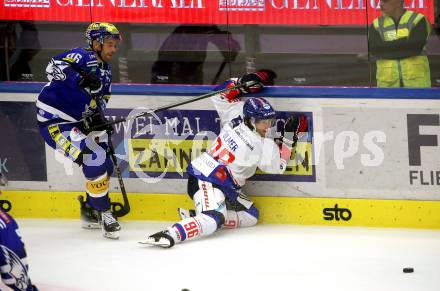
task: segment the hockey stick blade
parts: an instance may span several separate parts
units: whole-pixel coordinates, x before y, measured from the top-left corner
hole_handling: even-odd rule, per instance
[[[0,200],[0,208],[5,212],[9,212],[11,210],[12,206],[11,202],[8,200]]]

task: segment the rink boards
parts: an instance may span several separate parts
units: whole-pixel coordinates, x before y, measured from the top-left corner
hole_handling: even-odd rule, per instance
[[[440,229],[440,203],[436,201],[404,200],[355,199],[341,198],[315,198],[293,197],[264,197],[256,196],[252,198],[260,212],[260,223],[282,224],[319,225],[348,226],[413,228],[432,229]],[[10,200],[13,206],[11,213],[17,217],[30,218],[79,218],[79,207],[77,197],[83,193],[78,192],[19,191],[4,191],[3,199]],[[132,210],[123,220],[153,220],[174,221],[178,220],[177,207],[183,207],[189,209],[194,207],[192,202],[186,195],[170,194],[128,193]],[[121,195],[117,193],[111,193],[111,200],[122,202]]]
[[[285,175],[269,175],[259,171],[243,189],[253,199],[260,210],[262,223],[275,223],[431,228],[440,228],[440,109],[438,89],[308,88],[288,87],[274,87],[257,96],[266,97],[280,113],[278,124],[282,126],[284,118],[293,113],[302,113],[308,116],[310,133],[300,140]],[[216,114],[209,100],[203,100],[164,112],[153,119],[146,118],[116,127],[114,139],[132,209],[127,219],[177,220],[176,207],[192,207],[192,203],[186,195],[186,164],[208,146],[220,129]],[[5,195],[13,204],[12,214],[23,217],[78,217],[79,205],[75,198],[82,192],[84,182],[80,170],[42,144],[34,125],[33,102],[42,86],[38,83],[30,84],[2,83],[0,87],[0,130],[7,136],[0,146],[0,168],[11,180]],[[139,112],[209,92],[211,86],[175,86],[113,85],[114,94],[106,114],[112,119],[128,115],[133,108],[143,107]],[[117,192],[117,180],[111,179],[112,191]],[[121,195],[115,194],[113,199],[119,199]]]

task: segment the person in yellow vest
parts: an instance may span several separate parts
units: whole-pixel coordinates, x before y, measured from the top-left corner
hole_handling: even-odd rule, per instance
[[[369,29],[369,52],[376,61],[377,71],[376,70],[377,87],[431,87],[431,83],[429,63],[426,54],[426,45],[431,29],[431,25],[424,15],[413,11],[404,10],[404,0],[381,0],[379,5],[383,15],[374,20]]]

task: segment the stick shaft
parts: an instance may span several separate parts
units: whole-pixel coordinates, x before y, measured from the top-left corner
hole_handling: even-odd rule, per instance
[[[118,217],[124,216],[130,212],[130,207],[128,198],[120,169],[117,160],[115,153],[115,150],[112,141],[111,137],[111,133],[107,129],[108,141],[108,149],[114,168],[116,172],[121,191],[124,203],[121,209],[118,210],[117,213],[114,213],[115,216]],[[97,98],[97,106],[99,113],[100,114],[102,118],[104,118],[104,114],[103,110],[101,106],[101,101],[103,102],[101,98]]]
[[[146,116],[159,112],[183,105],[211,97],[218,94],[246,86],[250,86],[249,87],[253,85],[258,82],[251,81],[244,84],[240,84],[232,87],[212,92],[199,96],[167,105],[162,106],[139,114],[118,119],[111,121],[105,124],[100,125],[91,129],[94,130],[98,130],[103,127],[120,123]]]

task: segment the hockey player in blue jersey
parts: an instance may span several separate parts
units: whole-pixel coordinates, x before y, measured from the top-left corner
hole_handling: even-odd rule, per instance
[[[49,146],[60,151],[81,167],[86,180],[86,200],[81,209],[82,224],[84,228],[101,228],[105,237],[115,239],[119,238],[120,225],[111,212],[108,193],[109,189],[109,178],[113,171],[113,165],[108,152],[107,135],[105,131],[95,132],[89,132],[92,127],[106,123],[105,118],[100,114],[105,108],[111,94],[110,90],[112,78],[109,62],[117,51],[121,38],[119,31],[112,23],[96,22],[89,25],[85,33],[88,47],[78,47],[51,58],[45,72],[50,82],[46,84],[39,95],[36,103],[38,124],[41,134]]]
[[[221,228],[233,228],[253,226],[258,222],[259,212],[252,201],[241,190],[247,179],[254,175],[258,168],[268,173],[281,174],[285,171],[291,155],[292,146],[296,143],[299,133],[307,131],[307,121],[305,116],[291,116],[285,123],[282,138],[276,141],[268,136],[269,129],[275,126],[276,112],[268,101],[263,98],[249,98],[244,102],[240,100],[241,93],[255,93],[261,91],[264,85],[273,83],[274,73],[268,70],[262,70],[255,73],[245,75],[241,78],[230,79],[217,89],[230,88],[239,84],[246,84],[250,81],[258,82],[254,85],[244,87],[215,95],[211,98],[219,115],[221,123],[221,131],[211,147],[191,162],[187,170],[189,175],[188,182],[188,194],[193,199],[195,206],[195,211],[192,216],[187,210],[179,209],[181,220],[165,230],[149,236],[144,243],[167,248],[184,241],[210,235]]]
[[[25,248],[24,244],[20,237],[17,222],[0,206],[0,272],[2,281],[14,291],[39,291],[31,282],[28,272],[28,267]],[[6,185],[6,179],[0,172],[0,186]]]

